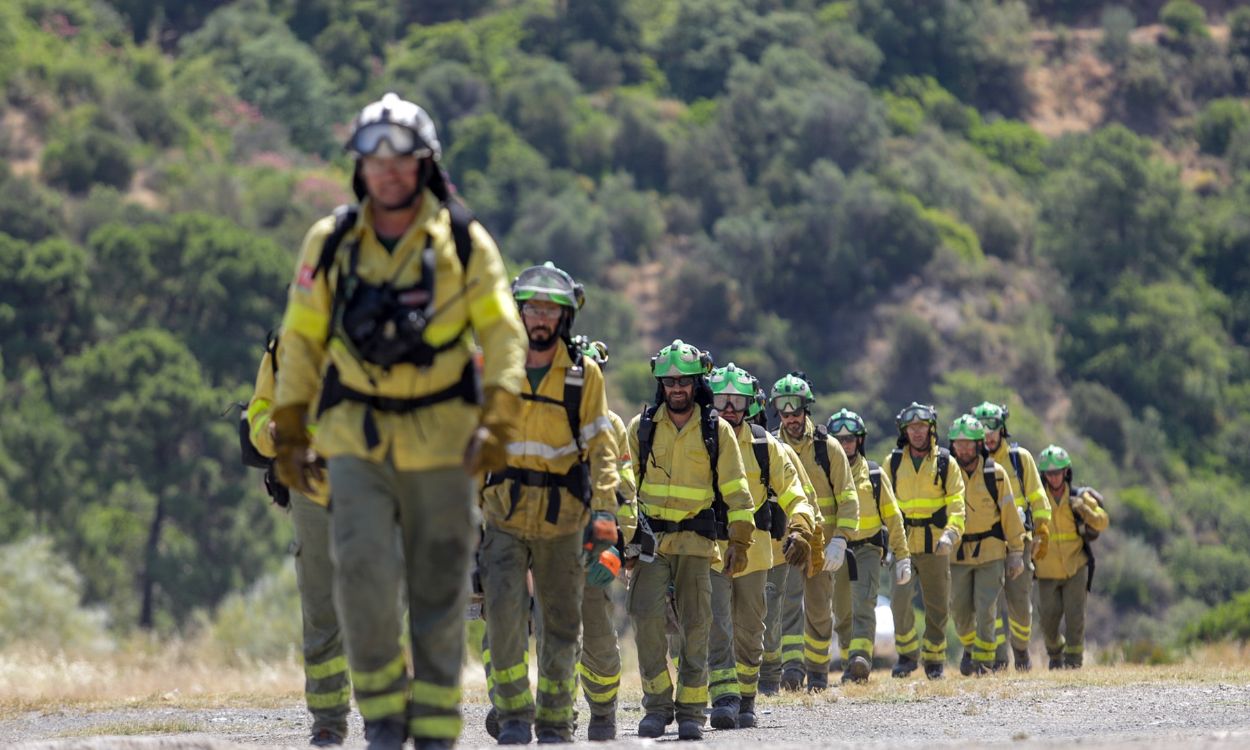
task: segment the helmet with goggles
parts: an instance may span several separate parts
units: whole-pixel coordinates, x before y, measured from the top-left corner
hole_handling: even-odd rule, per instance
[[[1070,470],[1072,465],[1072,461],[1068,452],[1063,448],[1057,445],[1051,444],[1039,454],[1037,463],[1039,471],[1043,473],[1047,472],[1067,469]]]
[[[677,339],[663,348],[651,360],[652,375],[656,378],[688,376],[704,376],[712,370],[712,357],[694,346]]]
[[[413,102],[402,99],[395,93],[389,92],[379,100],[366,105],[354,119],[351,125],[351,133],[345,145],[346,150],[357,158],[376,155],[386,157],[412,155],[418,158],[432,158],[437,161],[441,158],[441,148],[433,121],[425,110]]]
[[[815,401],[811,387],[803,373],[794,371],[779,379],[773,386],[771,394],[771,401],[779,414],[791,414],[804,410]]]
[[[966,414],[961,416],[953,422],[948,432],[948,440],[952,441],[961,440],[983,441],[986,431],[984,426],[973,414]]]
[[[569,308],[576,313],[584,304],[585,300],[583,287],[574,281],[570,275],[554,265],[550,260],[542,265],[531,266],[523,270],[512,282],[512,293],[515,300],[520,304],[530,301],[548,301]]]
[[[859,414],[844,408],[831,416],[826,423],[826,428],[830,435],[837,437],[855,437],[864,438],[867,434],[865,422]]]
[[[901,434],[908,425],[919,422],[929,423],[930,427],[936,429],[937,419],[936,408],[914,401],[896,415],[896,425]]]
[[[971,414],[980,421],[988,432],[1003,430],[1005,435],[1007,419],[1009,414],[1008,408],[1004,405],[995,404],[986,400],[973,408]]]
[[[754,401],[757,381],[750,373],[731,362],[725,366],[714,369],[709,376],[708,384],[712,394],[712,402],[714,407],[723,412],[729,406],[735,411],[745,415]]]

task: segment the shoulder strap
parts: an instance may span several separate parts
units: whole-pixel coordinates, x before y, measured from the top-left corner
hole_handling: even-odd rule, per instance
[[[582,437],[580,411],[583,392],[585,371],[581,351],[573,352],[574,347],[569,346],[570,352],[573,356],[573,365],[566,370],[564,383],[563,402],[573,439],[578,448],[580,458],[585,461],[585,448]]]
[[[652,449],[655,425],[654,420],[654,415],[657,408],[655,405],[646,405],[640,415],[637,435],[639,444],[639,471],[636,479],[637,487],[640,493]]]
[[[984,459],[983,470],[984,480],[988,491],[996,507],[999,502],[999,490],[997,483],[996,465],[992,458],[987,457]]]
[[[771,484],[769,447],[768,442],[768,434],[765,428],[755,423],[749,423],[752,434],[752,447],[756,461],[760,470],[760,480],[766,494],[770,498],[775,497],[776,493]]]
[[[879,517],[881,516],[881,507],[880,509],[882,480],[881,475],[882,470],[880,465],[870,460],[865,459],[869,468],[869,477]]]
[[[709,456],[714,495],[717,501],[723,502],[719,486],[718,473],[719,447],[719,434],[717,422],[719,418],[709,410],[705,410],[703,417],[700,422],[700,426],[705,446]]]
[[[333,213],[335,222],[331,233],[325,238],[314,274],[327,272],[333,264],[338,248],[346,234],[355,226],[359,215],[359,206],[355,204],[344,204],[335,208]]]
[[[265,351],[269,354],[272,373],[276,380],[278,370],[277,352],[278,338],[277,329],[272,329],[266,333]]]
[[[813,445],[815,462],[820,466],[832,488],[833,481],[831,474],[831,464],[829,456],[827,440],[828,436],[827,428],[823,425],[816,425],[814,433],[814,441]]]
[[[936,461],[937,463],[937,476],[940,481],[943,492],[947,492],[947,481],[951,454],[947,448],[939,447]]]
[[[891,479],[891,484],[895,487],[897,493],[897,472],[900,467],[903,456],[903,452],[901,448],[896,448],[891,452],[889,460]]]
[[[1021,458],[1019,453],[1020,449],[1018,444],[1014,443],[1009,447],[1009,459],[1020,484],[1022,494],[1023,493],[1025,484],[1024,471]]]
[[[469,229],[475,218],[471,210],[459,200],[449,200],[446,204],[450,215],[452,232],[458,257],[465,275],[467,276],[468,264],[473,248]]]

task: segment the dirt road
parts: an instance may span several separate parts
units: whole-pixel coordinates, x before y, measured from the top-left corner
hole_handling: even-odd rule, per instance
[[[1250,748],[1250,684],[1243,672],[1188,674],[1175,678],[1135,668],[1129,675],[1111,668],[1095,668],[1073,677],[1041,674],[969,680],[955,676],[937,684],[918,679],[899,682],[876,674],[870,687],[836,689],[822,695],[761,698],[759,726],[751,730],[705,732],[706,744],[745,748],[758,745],[820,747],[1051,747],[1068,746],[1129,748]],[[298,702],[273,708],[240,707],[220,708],[158,706],[49,709],[10,713],[0,721],[0,734],[6,746],[62,750],[85,748],[203,748],[306,747],[306,715]],[[487,707],[479,690],[472,689],[465,707],[466,725],[460,746],[480,747],[494,744],[481,727]],[[618,718],[621,740],[606,747],[635,747],[645,742],[633,734],[641,715],[636,691],[627,692]],[[357,718],[347,747],[364,747]],[[676,741],[674,727],[662,741]]]

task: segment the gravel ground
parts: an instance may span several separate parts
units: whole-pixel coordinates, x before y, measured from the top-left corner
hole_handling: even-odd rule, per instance
[[[761,698],[757,729],[726,731],[705,730],[706,743],[746,748],[754,745],[822,747],[1044,747],[1174,748],[1180,744],[1187,750],[1250,747],[1250,685],[1219,682],[1160,682],[1107,686],[1069,686],[1046,681],[1015,680],[965,689],[955,677],[944,695],[924,696],[933,691],[920,680],[896,683],[871,695],[842,695],[836,690],[817,697]],[[214,709],[163,707],[103,710],[75,709],[29,712],[0,720],[2,744],[31,750],[130,749],[166,748],[217,750],[263,747],[306,748],[307,716],[299,704],[278,708],[236,708]],[[487,705],[477,702],[465,705],[466,727],[460,743],[464,748],[493,745],[482,727]],[[642,713],[635,699],[624,703],[618,717],[621,740],[601,747],[628,747],[657,741],[637,739],[634,732]],[[363,748],[359,720],[355,716],[347,748]],[[669,734],[658,742],[677,741],[672,725]]]

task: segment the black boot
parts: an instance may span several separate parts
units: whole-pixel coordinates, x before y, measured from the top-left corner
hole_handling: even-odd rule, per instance
[[[737,722],[740,706],[740,696],[726,695],[720,697],[714,702],[710,716],[710,723],[713,728],[720,729],[734,729],[738,726]]]
[[[766,695],[776,695],[780,689],[780,679],[776,680],[762,680],[758,683],[757,690],[759,694]]]
[[[589,741],[608,741],[616,739],[616,730],[615,715],[596,716],[592,715],[588,726],[587,737]]]
[[[810,693],[822,692],[828,688],[828,674],[824,673],[812,672],[807,675],[808,691]]]
[[[1083,664],[1083,654],[1077,653],[1065,653],[1063,657],[1063,667],[1066,669],[1080,669]]]
[[[485,718],[485,728],[489,736],[494,739],[498,739],[500,729],[497,710],[492,706],[489,710]]]
[[[342,746],[344,737],[343,733],[327,728],[322,728],[311,735],[309,745],[317,747],[321,747]]]
[[[959,668],[962,676],[971,676],[975,670],[973,663],[972,657],[969,651],[965,650],[962,655]]]
[[[805,674],[804,669],[792,667],[784,670],[781,678],[780,685],[781,689],[788,691],[797,691],[801,689],[804,683]]]
[[[407,737],[405,724],[402,720],[388,719],[387,720],[369,721],[365,722],[364,732],[368,750],[402,750]]]
[[[1013,649],[1015,669],[1020,672],[1028,672],[1031,668],[1030,652],[1026,649]]]
[[[861,655],[851,656],[844,678],[848,673],[852,682],[862,684],[867,683],[872,669],[871,662],[865,657]]]
[[[1048,669],[1055,670],[1062,669],[1064,665],[1062,655],[1049,655]]]
[[[891,673],[892,677],[899,678],[906,677],[916,670],[918,664],[914,657],[909,655],[899,655],[896,663],[892,669]]]
[[[531,725],[524,720],[514,719],[502,722],[497,740],[499,745],[520,745],[529,744],[532,739],[532,732]]]
[[[657,713],[647,713],[638,725],[637,734],[639,738],[655,738],[662,737],[665,733],[665,729],[668,724],[672,723],[673,719]]]
[[[755,702],[755,696],[743,697],[740,702],[737,724],[738,728],[752,728],[756,726]]]
[[[538,744],[554,744],[569,743],[573,740],[565,730],[550,726],[539,726],[536,730],[536,736]]]
[[[924,669],[926,677],[931,680],[935,680],[942,679],[944,674],[944,664],[941,662],[926,662],[924,665]]]
[[[682,719],[678,721],[678,736],[680,740],[688,740],[690,741],[703,739],[703,732],[701,723],[692,719]]]

